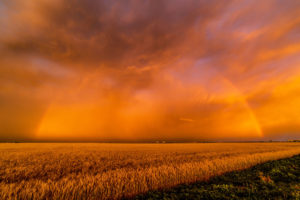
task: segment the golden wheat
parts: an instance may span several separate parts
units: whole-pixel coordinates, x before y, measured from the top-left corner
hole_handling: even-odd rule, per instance
[[[211,177],[230,171],[244,169],[266,161],[293,156],[300,153],[300,144],[296,143],[223,143],[201,144],[58,144],[0,144],[0,199],[118,199],[124,197],[128,197],[154,189],[170,187],[178,184],[206,180]]]

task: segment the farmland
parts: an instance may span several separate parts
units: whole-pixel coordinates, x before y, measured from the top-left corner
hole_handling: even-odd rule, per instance
[[[208,181],[194,183],[192,184],[182,184],[170,189],[165,190],[151,191],[145,194],[138,195],[133,199],[171,199],[175,200],[178,199],[226,199],[230,200],[247,199],[259,199],[263,200],[268,199],[291,199],[300,200],[300,155],[298,155],[293,157],[267,162],[245,170],[229,172],[221,176],[214,177]]]
[[[236,170],[246,169],[254,165],[273,160],[289,157],[300,154],[300,143],[212,143],[202,144],[198,143],[188,144],[107,144],[95,143],[91,144],[85,143],[34,143],[26,143],[24,144],[0,144],[0,199],[116,199],[129,197],[152,190],[172,187],[181,184],[207,180],[212,177]]]

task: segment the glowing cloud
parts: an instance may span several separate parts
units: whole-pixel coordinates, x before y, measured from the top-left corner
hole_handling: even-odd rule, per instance
[[[113,140],[203,140],[243,140],[299,138],[300,126],[300,81],[300,2],[296,0],[285,1],[284,6],[281,1],[267,0],[263,2],[253,1],[209,1],[187,0],[140,1],[46,0],[37,1],[5,0],[0,2],[0,93],[0,140],[88,140],[92,141]]]

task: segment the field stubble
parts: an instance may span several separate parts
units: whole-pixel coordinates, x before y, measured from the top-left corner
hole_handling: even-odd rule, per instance
[[[0,144],[0,199],[116,199],[132,196],[152,190],[171,187],[179,184],[205,180],[213,176],[220,175],[226,172],[248,168],[257,164],[272,160],[289,157],[300,153],[300,143],[215,143],[201,144],[197,143],[191,144],[83,144],[76,143],[58,144],[48,144],[44,143],[34,144],[26,144]]]

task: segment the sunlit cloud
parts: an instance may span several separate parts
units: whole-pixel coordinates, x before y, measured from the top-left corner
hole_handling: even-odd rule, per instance
[[[38,1],[5,0],[0,3],[0,104],[0,140],[89,140],[93,141],[112,140],[246,140],[283,139],[299,137],[300,125],[300,99],[297,95],[300,91],[300,16],[300,2],[296,0],[282,1],[267,0],[263,2],[253,1],[205,1],[191,0],[137,1],[133,0],[125,1],[42,0]]]

